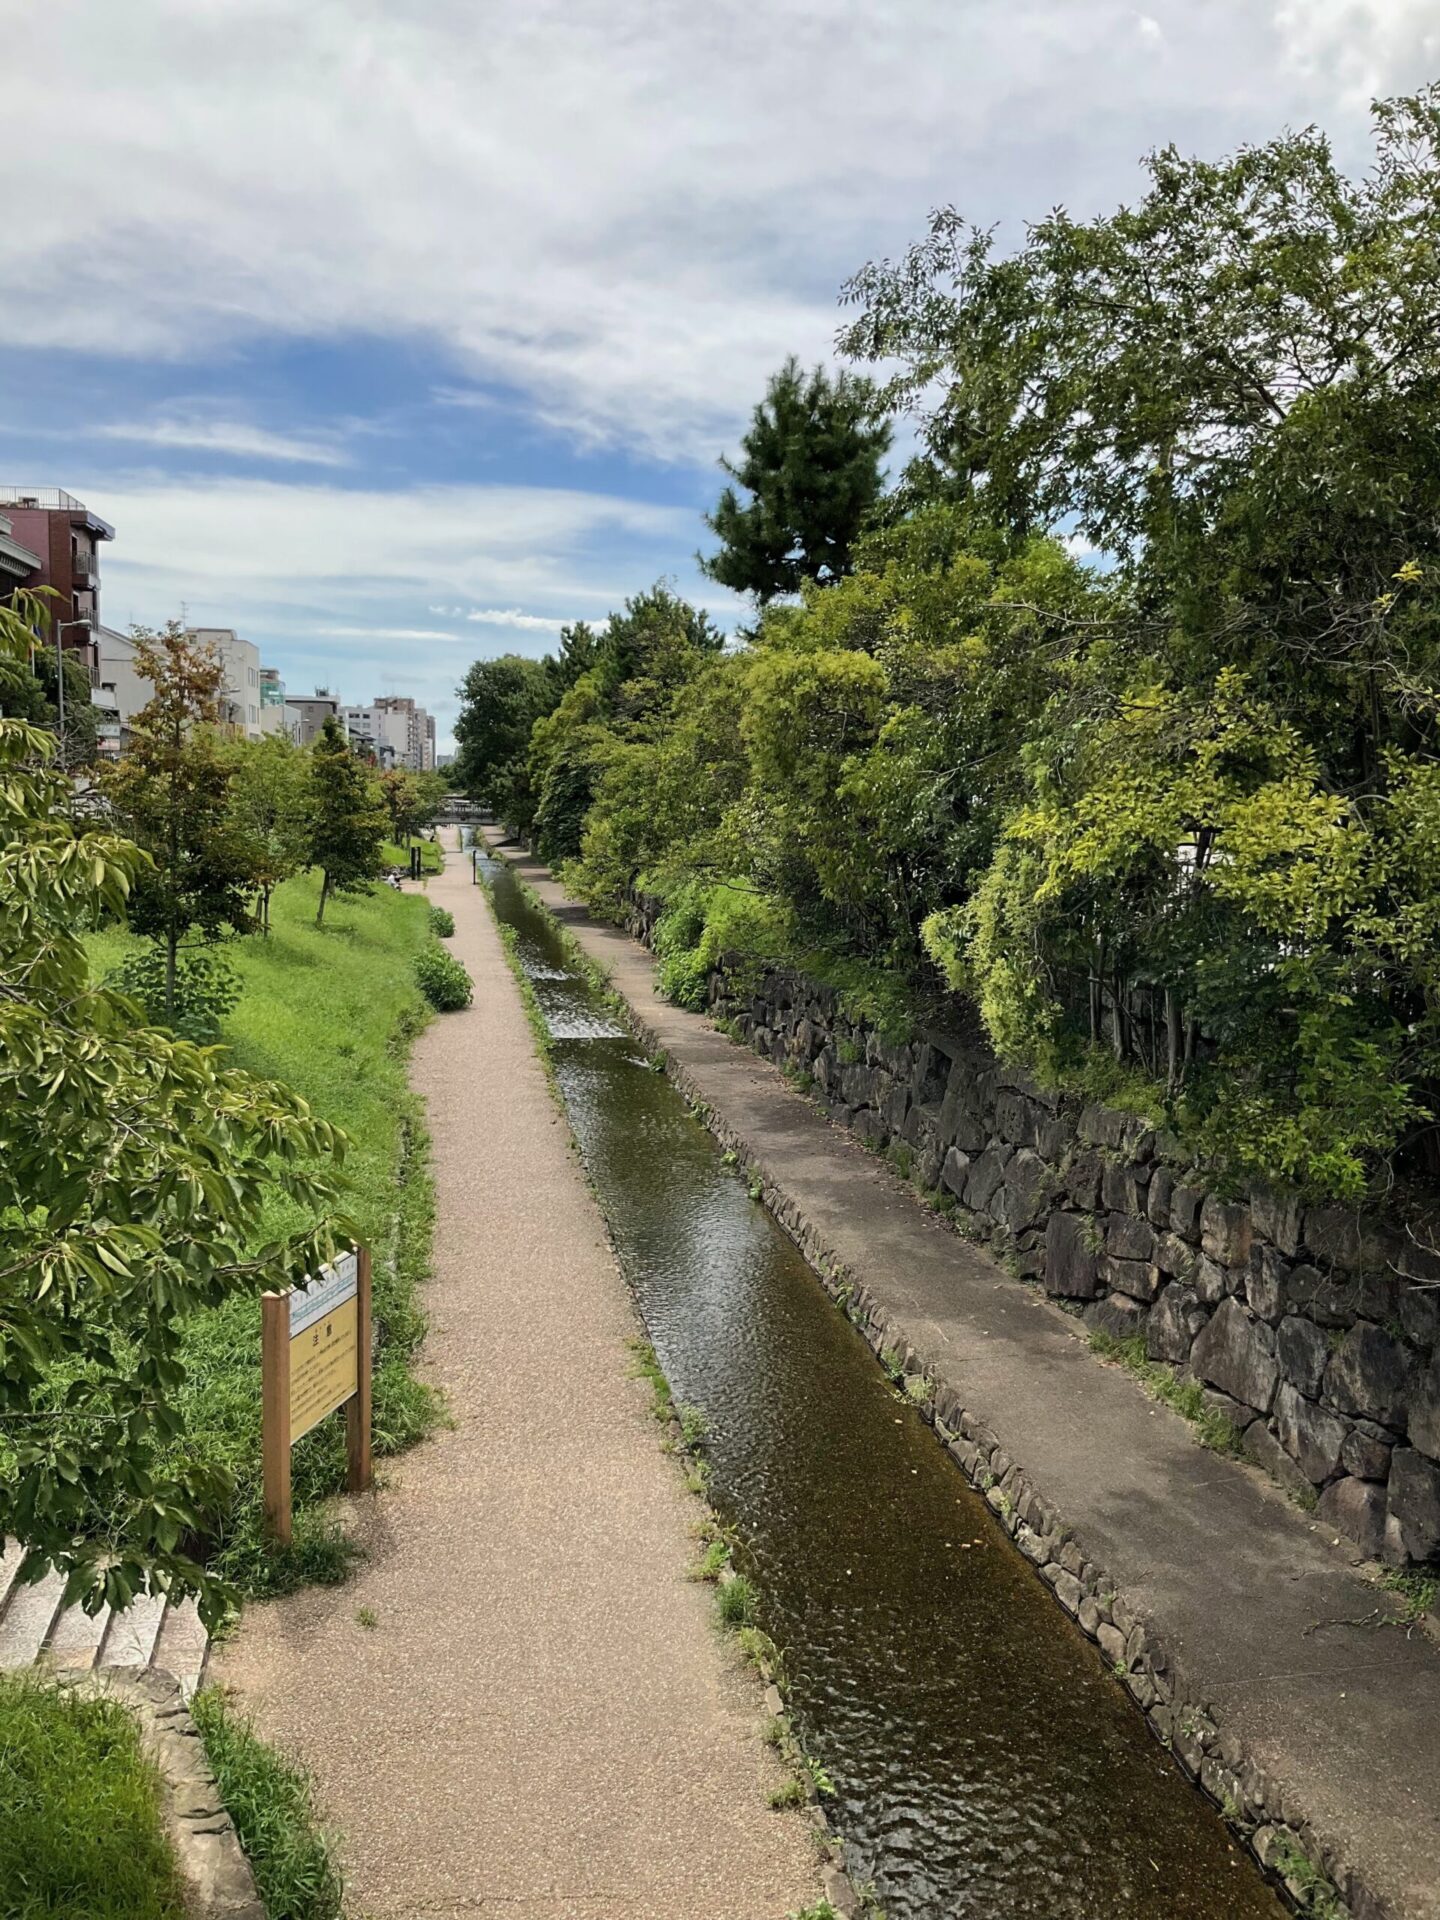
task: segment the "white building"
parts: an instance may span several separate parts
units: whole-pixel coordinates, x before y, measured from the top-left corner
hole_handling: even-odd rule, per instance
[[[196,628],[188,631],[188,635],[200,648],[207,648],[217,655],[224,669],[224,678],[219,695],[222,722],[246,738],[258,739],[262,736],[260,675],[261,665],[258,647],[242,639],[231,629]]]
[[[367,706],[350,706],[342,709],[342,719],[353,742],[360,750],[373,753],[380,766],[392,764],[417,772],[435,769],[435,720],[409,696],[382,696]]]

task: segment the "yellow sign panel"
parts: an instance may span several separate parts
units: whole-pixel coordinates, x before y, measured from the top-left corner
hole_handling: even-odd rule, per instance
[[[291,1336],[289,1358],[290,1445],[357,1391],[357,1302],[353,1293],[322,1317],[313,1320]]]

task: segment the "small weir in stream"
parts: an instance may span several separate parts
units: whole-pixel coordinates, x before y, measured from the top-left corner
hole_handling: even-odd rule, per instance
[[[568,955],[551,919],[528,904],[504,861],[482,858],[499,917],[517,931],[520,955],[550,1026],[564,1102],[625,1272],[676,1398],[703,1410],[714,1504],[742,1542],[736,1560],[760,1589],[762,1625],[783,1651],[796,1728],[837,1789],[827,1809],[890,1920],[1280,1920],[1282,1906],[1250,1858],[1159,1747],[1093,1647],[1074,1630],[913,1408],[901,1404],[861,1340],[666,1078],[652,1070]]]

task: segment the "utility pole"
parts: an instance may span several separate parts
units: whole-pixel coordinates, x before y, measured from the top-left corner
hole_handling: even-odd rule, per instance
[[[61,765],[65,765],[65,722],[63,661],[63,632],[76,628],[92,631],[92,622],[89,616],[56,624],[55,632],[57,689],[57,728],[60,745]]]

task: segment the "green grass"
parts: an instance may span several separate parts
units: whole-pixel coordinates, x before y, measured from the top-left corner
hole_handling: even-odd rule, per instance
[[[1167,1405],[1196,1427],[1199,1442],[1211,1450],[1239,1458],[1243,1453],[1243,1436],[1227,1416],[1207,1406],[1201,1384],[1196,1380],[1180,1381],[1173,1366],[1147,1359],[1144,1336],[1120,1340],[1098,1328],[1089,1335],[1089,1346],[1100,1356],[1126,1367],[1152,1396]]]
[[[341,1920],[344,1889],[326,1838],[316,1823],[308,1778],[263,1741],[246,1718],[236,1712],[220,1689],[208,1687],[197,1694],[191,1708],[224,1800],[252,1866],[268,1920]]]
[[[437,843],[422,839],[415,842],[421,849],[421,864],[422,874],[427,876],[441,872],[443,865],[443,855],[441,847]],[[382,845],[382,861],[387,866],[399,866],[408,872],[410,864],[410,853],[408,849],[396,842],[386,840]]]
[[[428,1018],[413,979],[413,957],[428,937],[425,899],[384,889],[332,901],[322,930],[313,926],[319,880],[301,875],[278,890],[272,902],[272,932],[230,943],[225,950],[243,980],[243,995],[224,1027],[235,1065],[295,1087],[321,1116],[344,1127],[352,1142],[345,1163],[348,1209],[374,1255],[374,1311],[379,1340],[374,1381],[373,1432],[376,1455],[394,1454],[424,1435],[438,1418],[435,1397],[412,1375],[411,1360],[425,1329],[416,1291],[428,1270],[433,1198],[422,1109],[407,1087],[405,1064],[409,1041]],[[283,1592],[313,1580],[339,1580],[348,1570],[352,1551],[325,1503],[344,1483],[343,1421],[327,1419],[299,1442],[291,1460],[295,1535],[290,1549],[276,1552],[261,1537],[259,1300],[239,1297],[197,1319],[185,1343],[189,1378],[182,1397],[187,1454],[229,1469],[237,1489],[228,1510],[210,1515],[208,1546],[213,1568],[251,1595]],[[94,935],[91,950],[101,972],[118,961],[135,940],[124,932]],[[277,1200],[263,1224],[266,1238],[298,1224],[289,1203]]]
[[[754,1624],[757,1607],[756,1589],[745,1575],[737,1574],[733,1579],[720,1585],[716,1592],[716,1611],[721,1626],[732,1631]]]
[[[118,1701],[85,1697],[26,1676],[0,1675],[0,1920],[180,1920],[184,1907],[160,1814],[158,1780],[143,1752],[135,1719]]]

